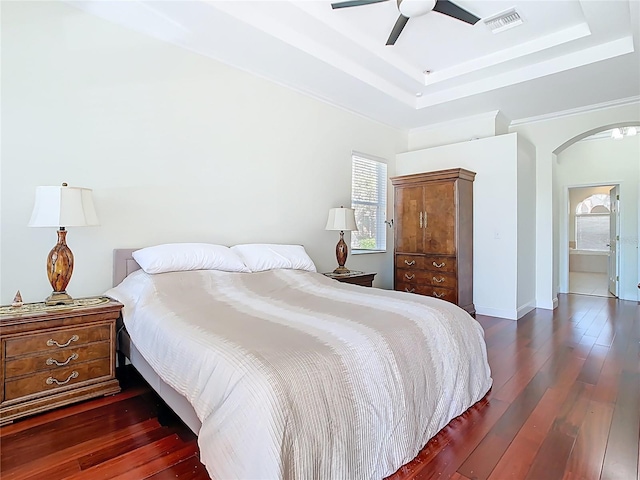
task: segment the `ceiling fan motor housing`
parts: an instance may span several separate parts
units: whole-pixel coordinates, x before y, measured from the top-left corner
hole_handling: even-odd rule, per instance
[[[420,16],[432,11],[436,4],[436,0],[397,0],[398,5],[398,9],[402,15],[409,18],[414,17]]]

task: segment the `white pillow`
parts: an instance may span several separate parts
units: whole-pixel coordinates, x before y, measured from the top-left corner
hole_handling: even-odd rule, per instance
[[[232,246],[231,250],[238,254],[247,266],[252,272],[256,272],[274,269],[295,269],[316,272],[316,267],[302,245],[253,244],[246,244]]]
[[[133,252],[132,256],[146,273],[153,274],[168,272],[196,270],[218,270],[230,272],[250,272],[249,268],[243,263],[242,259],[226,246],[202,243],[175,243],[173,244],[165,244],[144,248]]]

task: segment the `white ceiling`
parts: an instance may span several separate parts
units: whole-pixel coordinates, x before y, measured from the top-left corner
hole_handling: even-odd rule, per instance
[[[306,0],[210,1],[203,0],[153,1],[71,1],[71,4],[87,12],[248,71],[390,125],[409,129],[498,110],[510,120],[523,120],[594,105],[619,103],[640,97],[640,0],[458,0],[456,4],[485,19],[514,7],[524,21],[522,25],[493,34],[482,20],[473,26],[433,11],[421,17],[411,18],[394,46],[384,45],[399,14],[395,0],[352,8],[332,9],[329,1]]]

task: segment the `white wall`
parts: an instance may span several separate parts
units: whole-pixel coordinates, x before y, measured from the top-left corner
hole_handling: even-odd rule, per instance
[[[45,273],[45,257],[56,241],[55,229],[27,229],[36,186],[67,183],[92,189],[101,227],[71,228],[67,239],[77,261],[68,291],[73,297],[100,294],[111,285],[112,249],[178,241],[207,241],[229,245],[244,242],[303,243],[321,271],[334,269],[337,232],[324,231],[328,208],[350,203],[351,151],[355,150],[389,159],[389,175],[394,175],[394,155],[406,148],[406,134],[205,58],[90,16],[59,2],[2,2],[2,121],[0,293],[2,304],[10,302],[16,290],[21,289],[25,301],[39,301],[51,292]],[[392,256],[388,254],[350,256],[347,265],[353,269],[377,271],[376,286],[392,287]],[[389,208],[392,212],[392,188],[389,184]],[[392,251],[392,234],[389,230],[388,245]]]
[[[635,100],[625,104],[583,112],[579,112],[550,119],[515,125],[510,130],[519,133],[536,146],[536,226],[535,230],[536,242],[536,305],[541,308],[552,309],[557,303],[557,294],[559,286],[558,266],[560,242],[558,233],[559,229],[557,187],[554,183],[554,171],[556,167],[555,152],[560,151],[566,143],[578,138],[587,132],[595,132],[610,126],[640,122],[640,104]]]
[[[620,271],[619,297],[626,300],[637,300],[638,266],[638,184],[640,178],[640,135],[619,140],[604,139],[579,142],[571,146],[557,156],[557,197],[563,199],[564,208],[560,209],[560,224],[565,231],[568,220],[567,210],[568,186],[592,185],[596,183],[620,184],[620,239],[619,243],[620,255]],[[564,247],[560,252],[563,257],[562,267],[566,269],[567,243],[563,242]]]
[[[532,233],[535,229],[535,213],[536,209],[535,194],[535,147],[520,136],[517,136],[517,261],[517,319],[535,308],[535,282],[536,276],[535,237]]]
[[[477,173],[474,185],[474,303],[478,313],[508,318],[517,318],[520,298],[533,298],[533,291],[518,293],[517,286],[519,281],[518,254],[533,256],[533,252],[518,252],[518,135],[510,134],[404,153],[396,156],[396,175],[402,175],[460,167]],[[522,182],[523,194],[533,186],[529,182]],[[522,211],[531,212],[533,202],[525,203]],[[535,276],[535,269],[529,269],[521,274]],[[523,160],[523,164],[533,169],[531,161]],[[531,146],[523,147],[532,156]],[[527,282],[523,279],[523,288],[527,289]],[[528,285],[534,285],[531,278]]]
[[[504,116],[498,111],[492,111],[478,115],[410,130],[408,136],[408,151],[412,151],[468,141],[475,139],[486,138],[495,136],[499,134],[507,133],[506,120]]]

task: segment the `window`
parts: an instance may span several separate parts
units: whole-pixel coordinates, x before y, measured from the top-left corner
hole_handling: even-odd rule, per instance
[[[580,250],[605,251],[609,251],[610,229],[610,198],[608,194],[594,194],[578,204],[576,208],[576,248]]]
[[[385,226],[386,208],[387,164],[380,161],[356,153],[352,154],[352,207],[355,211],[356,222],[359,230],[351,234],[351,250],[363,252],[369,251],[382,252],[386,251],[386,230]]]

